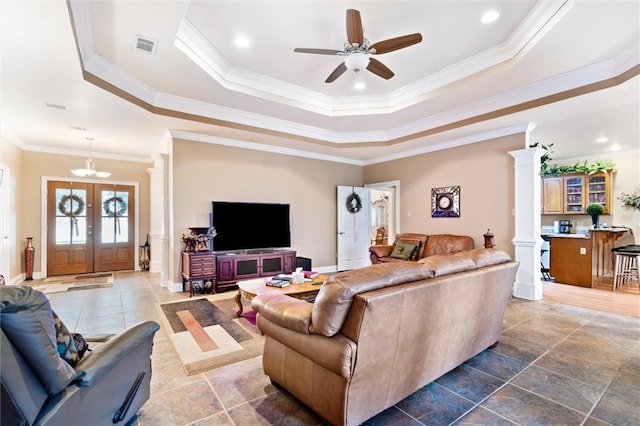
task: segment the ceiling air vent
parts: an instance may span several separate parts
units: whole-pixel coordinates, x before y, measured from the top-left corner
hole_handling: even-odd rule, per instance
[[[136,51],[151,55],[155,53],[156,45],[155,41],[147,37],[137,35],[135,38],[135,49]]]

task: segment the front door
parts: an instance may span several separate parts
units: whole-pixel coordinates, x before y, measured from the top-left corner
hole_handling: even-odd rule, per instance
[[[134,269],[134,187],[120,185],[49,181],[47,199],[48,222],[47,249],[47,276]]]

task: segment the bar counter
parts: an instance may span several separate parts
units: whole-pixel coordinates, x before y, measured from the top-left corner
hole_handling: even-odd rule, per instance
[[[550,273],[557,283],[568,284],[585,287],[608,286],[612,288],[614,265],[614,258],[611,249],[615,247],[615,241],[629,231],[628,229],[591,229],[587,235],[577,234],[547,234],[542,236],[549,239],[550,245]]]

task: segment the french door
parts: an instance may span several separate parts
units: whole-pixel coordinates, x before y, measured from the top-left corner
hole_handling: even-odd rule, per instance
[[[47,185],[47,221],[48,225],[47,246],[47,272],[48,276],[134,269],[135,244],[134,231],[135,219],[134,186],[72,182],[49,181]]]

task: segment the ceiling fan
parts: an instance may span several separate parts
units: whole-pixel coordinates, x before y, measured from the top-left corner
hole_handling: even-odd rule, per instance
[[[347,42],[345,42],[343,50],[304,48],[295,48],[293,52],[304,53],[345,56],[345,60],[330,74],[324,83],[331,83],[348,70],[352,70],[357,73],[366,68],[366,69],[384,79],[391,79],[395,75],[391,70],[375,58],[370,57],[370,55],[378,55],[401,49],[422,42],[422,37],[420,33],[416,33],[385,40],[372,44],[364,37],[361,19],[359,10],[347,9],[346,16]]]

